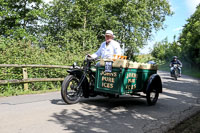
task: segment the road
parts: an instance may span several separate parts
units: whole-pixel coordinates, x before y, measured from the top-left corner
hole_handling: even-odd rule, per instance
[[[59,92],[47,93],[43,94],[6,97],[0,98],[0,133],[124,133],[163,133],[174,126],[181,121],[200,110],[200,81],[184,75],[177,81],[171,79],[168,73],[159,71],[159,75],[161,76],[163,85],[163,93],[160,94],[158,102],[155,106],[148,106],[145,98],[137,97],[124,96],[117,99],[111,99],[103,97],[98,97],[86,99],[82,97],[80,103],[72,105],[66,105],[62,100]]]

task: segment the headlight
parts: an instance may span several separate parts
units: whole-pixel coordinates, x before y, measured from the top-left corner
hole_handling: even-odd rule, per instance
[[[73,68],[74,68],[78,65],[77,64],[75,61],[73,64]]]

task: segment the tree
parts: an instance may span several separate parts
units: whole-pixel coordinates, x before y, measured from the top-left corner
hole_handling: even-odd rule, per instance
[[[185,25],[183,30],[180,36],[179,41],[181,45],[182,52],[182,56],[189,62],[193,65],[195,65],[199,66],[200,64],[200,5],[198,5],[195,12],[187,21],[188,23]]]
[[[96,8],[98,4],[99,0],[86,0],[88,1],[80,0],[73,1],[69,0],[54,0],[51,4],[47,6],[45,11],[48,16],[48,18],[43,18],[46,19],[46,24],[44,27],[45,34],[45,38],[50,39],[52,45],[58,45],[64,49],[66,50],[66,48],[72,52],[72,53],[77,52],[78,48],[80,50],[78,51],[91,49],[93,50],[98,48],[94,45],[101,43],[97,40],[98,36],[97,33],[99,32],[95,30],[95,26],[90,24],[93,24],[92,20],[96,19],[94,18],[98,18],[97,16],[100,12],[98,8]]]
[[[174,41],[171,43],[169,43],[167,38],[166,38],[160,42],[156,42],[154,45],[154,47],[151,53],[152,56],[158,60],[156,61],[167,62],[171,61],[173,56],[175,56],[180,57],[181,53],[181,50],[179,42],[175,41],[175,37],[176,38],[174,35]]]
[[[41,0],[0,0],[0,29],[1,27],[0,35],[21,39],[23,39],[27,36],[33,36],[32,40],[36,39],[43,48],[49,45],[57,45],[65,50],[67,49],[71,51],[89,51],[89,52],[97,50],[101,42],[104,41],[104,32],[109,29],[114,31],[116,37],[115,39],[125,46],[127,50],[126,55],[133,59],[135,54],[139,52],[138,48],[142,47],[146,44],[147,40],[151,38],[152,32],[153,29],[158,30],[163,27],[162,25],[166,15],[171,15],[170,6],[167,0],[114,0],[110,1],[106,0],[54,0],[49,4],[44,5]]]
[[[143,0],[139,1],[135,0],[114,0],[109,2],[105,4],[105,12],[108,12],[107,23],[112,22],[112,23],[113,24],[108,26],[119,34],[116,35],[119,37],[120,42],[125,44],[128,49],[127,53],[126,53],[130,58],[134,58],[134,53],[137,53],[139,48],[143,47],[146,43],[148,39],[150,39],[152,32],[153,29],[158,30],[162,28],[162,24],[165,19],[166,14],[167,15],[171,15],[172,13],[170,10],[170,6],[166,0]]]
[[[154,47],[151,53],[152,56],[157,59],[157,61],[161,62],[159,61],[165,61],[167,57],[167,54],[169,50],[168,51],[170,44],[168,42],[167,38],[166,38],[160,42],[156,42],[154,45]]]
[[[167,0],[114,0],[110,1],[106,0],[54,0],[51,4],[46,10],[49,17],[47,31],[55,40],[59,40],[59,45],[64,45],[63,38],[67,37],[71,33],[80,35],[73,35],[80,37],[78,46],[84,48],[88,39],[90,40],[96,37],[97,41],[93,44],[90,45],[95,49],[97,44],[100,45],[100,42],[104,41],[104,36],[101,35],[105,33],[105,30],[109,29],[113,30],[116,34],[116,38],[121,44],[125,44],[128,50],[126,54],[131,58],[133,58],[135,53],[137,53],[139,48],[143,47],[151,36],[153,29],[158,30],[161,28],[166,15],[171,15],[170,6]],[[89,34],[93,36],[90,38],[88,38],[83,35]],[[74,38],[68,38],[70,43],[70,40],[77,40]]]
[[[21,38],[21,39],[30,34],[34,35],[36,34],[39,27],[39,24],[38,24],[40,17],[39,17],[42,13],[42,9],[40,8],[42,3],[42,0],[0,0],[0,35],[5,36],[3,37],[8,37]]]

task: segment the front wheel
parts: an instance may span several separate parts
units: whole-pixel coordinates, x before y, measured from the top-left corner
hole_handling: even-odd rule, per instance
[[[174,79],[177,80],[178,74],[177,70],[174,70]]]
[[[79,79],[73,75],[68,75],[64,80],[62,84],[61,93],[62,99],[68,104],[74,104],[78,102],[79,102],[80,99],[82,95],[82,89],[81,87],[77,88],[77,87],[79,83]]]

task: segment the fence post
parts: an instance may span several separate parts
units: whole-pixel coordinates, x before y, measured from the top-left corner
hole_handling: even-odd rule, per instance
[[[27,69],[28,68],[22,68],[23,70],[23,79],[27,79],[28,78]],[[28,83],[24,83],[24,90],[28,90]]]

